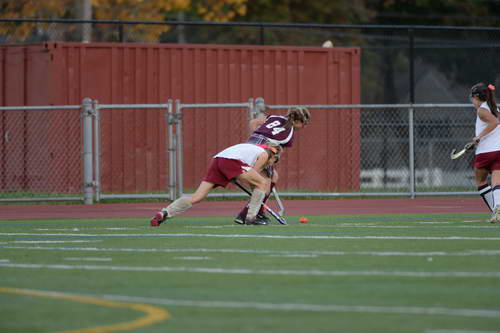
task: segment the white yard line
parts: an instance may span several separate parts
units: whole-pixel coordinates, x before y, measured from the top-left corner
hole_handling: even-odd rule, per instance
[[[244,249],[218,249],[196,248],[175,248],[171,249],[151,248],[108,248],[86,247],[62,247],[28,246],[0,246],[0,248],[22,250],[38,250],[61,251],[79,251],[102,252],[133,252],[148,253],[152,252],[157,253],[181,253],[185,252],[202,253],[230,253],[251,254],[274,255],[334,255],[338,256],[349,255],[388,256],[414,256],[418,257],[441,256],[500,256],[500,250],[468,250],[456,252],[437,251],[423,252],[384,251],[332,251],[310,250],[289,250],[266,250]]]
[[[186,226],[186,228],[193,229],[221,229],[238,227],[241,228],[241,227],[242,226],[234,224],[236,225],[230,225],[212,226],[200,226],[190,225]]]
[[[32,230],[39,231],[72,231],[93,230],[111,230],[109,231],[116,230],[139,230],[140,228],[120,227],[104,227],[100,228],[94,227],[81,227],[79,228],[35,228]]]
[[[272,257],[279,257],[296,258],[315,258],[319,257],[319,255],[311,254],[273,254]]]
[[[280,235],[258,234],[209,234],[187,233],[177,233],[173,234],[165,233],[141,234],[83,234],[61,233],[46,233],[42,234],[36,233],[0,233],[0,236],[35,236],[40,237],[47,236],[70,237],[142,237],[146,238],[153,237],[202,237],[225,238],[251,238],[274,239],[313,239],[317,240],[324,239],[357,239],[380,240],[454,240],[452,241],[461,240],[500,241],[500,237],[474,237],[452,236],[337,236],[315,235]]]
[[[213,259],[211,257],[203,256],[184,256],[180,257],[174,257],[174,259],[179,260],[209,260]]]
[[[264,310],[297,311],[324,312],[350,312],[373,313],[389,313],[427,315],[442,315],[466,317],[498,318],[500,315],[500,311],[484,309],[463,309],[423,307],[397,307],[375,306],[353,305],[315,304],[285,303],[236,302],[232,301],[211,301],[179,300],[137,297],[104,295],[104,298],[111,300],[118,300],[134,302],[140,302],[161,305],[217,308],[238,308]]]
[[[56,295],[61,295],[102,298],[109,300],[116,301],[153,304],[167,306],[181,306],[207,308],[252,309],[268,311],[297,311],[320,312],[345,312],[368,313],[397,314],[430,315],[439,315],[465,317],[493,318],[498,319],[500,316],[500,311],[496,310],[484,309],[451,308],[437,307],[413,307],[397,306],[391,307],[387,306],[323,304],[280,303],[247,302],[235,301],[213,300],[209,301],[205,300],[189,300],[158,298],[140,297],[120,295],[94,295],[70,293],[65,293],[50,291],[41,291],[45,293],[52,293]],[[453,331],[456,333],[474,333],[478,332],[485,333],[494,333],[491,331]],[[433,330],[425,333],[447,333],[451,331]],[[39,293],[40,290],[33,290]]]
[[[322,228],[326,227],[335,228],[376,228],[399,229],[421,229],[427,227],[423,225],[379,225],[365,224],[367,225],[361,224],[350,224],[328,225],[329,226],[324,225],[320,225],[308,224],[308,227],[313,227]],[[443,229],[495,229],[500,230],[499,226],[494,226],[490,225],[477,226],[479,225],[450,225],[440,226],[436,228]]]
[[[112,261],[112,258],[108,258],[90,257],[66,257],[68,258],[64,258],[64,260],[71,261],[93,261],[108,262]]]
[[[356,228],[378,228],[376,227],[385,228],[421,228],[427,225],[445,225],[440,228],[479,228],[498,229],[500,228],[484,221],[445,221],[441,222],[437,221],[428,222],[422,221],[408,222],[410,221],[399,222],[392,224],[382,224],[367,222],[354,222],[352,223],[348,222],[325,224],[314,224],[314,218],[312,218],[307,225],[307,228],[311,227],[322,228],[347,228],[351,227]],[[186,226],[186,228],[193,229],[214,229],[237,228],[241,228],[241,225],[232,224],[234,225],[209,226],[195,225]],[[480,225],[460,225],[464,223],[477,223],[482,222]]]
[[[38,240],[36,241],[12,241],[9,243],[13,243],[32,244],[44,244],[63,243],[85,243],[100,242],[103,240],[55,240],[51,241],[47,240]]]
[[[98,229],[109,230],[139,230],[140,228],[123,227],[107,227],[105,228],[91,228],[93,229],[100,230]]]
[[[432,329],[430,330],[426,330],[425,333],[500,333],[500,331],[495,331],[487,330],[489,331],[477,330],[472,330],[452,329]]]
[[[98,271],[129,271],[152,272],[181,272],[196,273],[219,274],[254,275],[273,275],[277,276],[281,275],[292,276],[355,276],[378,277],[400,277],[423,278],[500,278],[500,272],[464,272],[454,271],[450,272],[400,271],[345,271],[303,270],[276,270],[237,268],[233,269],[200,267],[151,266],[117,266],[95,265],[78,265],[56,264],[9,263],[0,263],[0,267],[35,269]]]
[[[32,230],[39,231],[79,231],[82,229],[80,228],[35,228]]]

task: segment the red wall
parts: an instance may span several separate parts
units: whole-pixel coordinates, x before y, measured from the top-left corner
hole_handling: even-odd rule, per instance
[[[47,105],[80,104],[84,96],[96,99],[102,104],[164,103],[169,99],[180,99],[182,103],[243,102],[251,98],[264,97],[267,104],[358,104],[360,100],[360,51],[356,48],[312,48],[260,46],[194,45],[165,44],[48,43],[25,46],[4,46],[0,48],[0,104],[5,105]],[[359,112],[350,110],[312,110],[312,124],[298,133],[294,147],[288,150],[280,165],[281,188],[323,190],[357,190],[359,186]],[[132,192],[161,191],[166,188],[168,173],[165,149],[166,141],[165,120],[161,110],[130,110],[102,111],[103,150],[102,180],[104,192]],[[197,186],[212,155],[223,148],[246,140],[246,109],[184,110],[185,186],[189,188]]]

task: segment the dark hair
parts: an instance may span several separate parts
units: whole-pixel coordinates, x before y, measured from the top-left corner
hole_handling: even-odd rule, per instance
[[[476,97],[482,101],[486,101],[489,107],[492,114],[496,117],[498,116],[498,111],[497,106],[494,95],[495,87],[491,84],[487,85],[481,82],[482,83],[478,83],[471,88],[470,97]]]
[[[300,121],[305,125],[307,125],[310,121],[311,116],[310,113],[307,108],[303,107],[293,107],[288,110],[287,114],[288,120],[287,124],[284,127],[289,128],[293,125],[294,121]]]

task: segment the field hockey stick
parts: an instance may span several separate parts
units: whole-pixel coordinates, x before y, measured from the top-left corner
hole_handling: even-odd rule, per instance
[[[276,189],[275,183],[271,182],[271,186],[272,190],[271,190],[274,196],[280,210],[279,213],[280,216],[283,216],[285,213],[285,209],[283,204],[280,198]],[[273,178],[273,173],[275,172],[272,166],[271,168],[266,168],[265,171],[266,172],[268,177],[271,179]]]
[[[279,196],[275,186],[274,185],[272,191],[279,208],[280,208],[279,215],[283,216],[285,213],[285,208]]]
[[[285,219],[277,213],[273,211],[270,207],[263,203],[262,206],[265,210],[269,212],[269,214],[273,216],[279,223],[283,225],[287,225],[287,223]],[[248,189],[241,185],[238,181],[234,180],[233,183],[250,196],[252,196],[252,194]]]
[[[450,155],[450,158],[453,160],[457,159],[461,157],[466,153],[473,150],[475,148],[476,144],[476,142],[470,142],[466,144],[463,149],[457,152],[457,150],[455,149],[453,149]]]

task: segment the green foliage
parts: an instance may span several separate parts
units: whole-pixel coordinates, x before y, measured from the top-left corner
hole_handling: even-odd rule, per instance
[[[307,23],[338,24],[350,24],[362,22],[367,22],[375,13],[366,7],[364,1],[360,0],[340,0],[336,1],[324,0],[309,1],[293,0],[253,0],[248,2],[247,14],[238,19],[245,21],[280,22]]]

